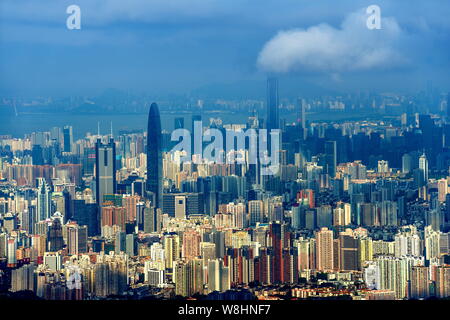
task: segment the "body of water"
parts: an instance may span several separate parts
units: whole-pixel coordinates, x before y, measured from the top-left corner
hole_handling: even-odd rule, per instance
[[[7,113],[0,113],[0,135],[12,134],[15,137],[22,137],[33,132],[44,131],[49,131],[54,127],[61,127],[68,125],[73,127],[74,138],[78,139],[83,137],[89,132],[95,134],[97,131],[98,123],[100,123],[100,132],[103,134],[109,133],[112,122],[114,136],[124,130],[146,130],[147,124],[147,114],[79,114],[57,113],[45,113],[41,114],[35,113],[15,115],[12,111]],[[375,119],[379,119],[381,115],[372,113],[353,112],[320,112],[316,113],[307,114],[308,121],[335,121]],[[204,126],[210,123],[210,118],[221,118],[224,124],[245,124],[250,114],[246,112],[235,113],[227,112],[205,112],[201,114]],[[174,120],[178,117],[183,117],[185,128],[190,130],[192,121],[192,113],[169,113],[161,112],[162,129],[169,131],[174,130]],[[280,112],[280,118],[292,122],[296,120],[297,116],[296,112]]]
[[[121,130],[146,130],[147,126],[147,114],[66,114],[20,114],[16,117],[14,114],[0,115],[0,135],[11,134],[15,137],[22,137],[26,134],[39,131],[48,131],[53,127],[62,127],[66,125],[72,126],[74,135],[76,139],[84,137],[86,133],[97,133],[98,123],[100,123],[100,132],[105,134],[110,132],[111,122],[113,127],[113,132],[116,136]],[[245,113],[226,113],[220,114],[210,113],[201,115],[204,125],[208,124],[210,118],[221,118],[224,123],[246,123],[247,119],[249,115]],[[190,114],[161,113],[162,129],[170,131],[174,130],[174,119],[180,117],[184,117],[184,128],[191,129],[192,115]]]

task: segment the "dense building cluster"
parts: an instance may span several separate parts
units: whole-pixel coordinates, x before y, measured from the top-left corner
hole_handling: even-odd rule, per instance
[[[404,104],[404,113],[387,121],[307,121],[306,115],[311,106],[304,100],[299,102],[299,121],[280,121],[277,79],[269,79],[266,122],[254,115],[243,124],[223,124],[217,119],[206,125],[198,115],[192,116],[192,130],[198,122],[202,131],[213,128],[222,132],[264,128],[281,130],[281,150],[275,150],[279,168],[274,175],[262,174],[261,163],[213,161],[201,153],[208,143],[201,141],[200,155],[192,151],[191,161],[182,160],[187,150],[176,150],[168,132],[162,131],[158,105],[151,104],[147,131],[103,135],[90,133],[76,140],[71,126],[32,133],[23,137],[0,136],[0,287],[3,292],[16,293],[28,291],[43,299],[168,298],[180,297],[287,299],[343,298],[364,300],[445,298],[450,296],[450,126],[443,116],[414,113],[411,104]],[[185,128],[184,116],[175,119],[175,129]],[[243,150],[234,150],[248,156],[248,141]]]

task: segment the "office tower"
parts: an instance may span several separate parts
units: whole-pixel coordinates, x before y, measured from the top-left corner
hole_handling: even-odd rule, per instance
[[[318,228],[325,227],[331,228],[333,224],[333,220],[332,207],[329,205],[323,205],[317,208],[316,209],[316,223]]]
[[[136,233],[126,234],[126,238],[125,243],[126,241],[125,247],[125,251],[127,255],[131,257],[136,255],[137,253],[137,235]]]
[[[203,153],[203,140],[202,136],[203,128],[203,124],[201,115],[192,115],[191,130],[191,152],[192,156],[201,157]]]
[[[136,205],[136,225],[139,231],[145,230],[144,229],[145,209],[146,207],[144,202],[138,202]]]
[[[426,185],[428,181],[428,161],[424,153],[419,159],[419,169],[421,174],[420,186]]]
[[[63,151],[66,152],[72,152],[73,138],[73,131],[72,126],[64,126],[63,131]]]
[[[63,132],[60,127],[53,127],[50,131],[50,139],[55,141],[59,144],[61,144],[62,141],[63,143]]]
[[[415,299],[422,299],[430,297],[430,276],[429,268],[424,266],[412,266],[411,283],[411,287],[410,292],[411,290],[410,298]]]
[[[119,254],[126,251],[126,233],[123,231],[118,231],[115,235],[114,249],[115,254]]]
[[[450,222],[450,193],[446,195],[445,202],[445,220],[446,222]]]
[[[336,145],[336,141],[326,141],[325,144],[325,156],[326,172],[330,177],[334,178],[336,173],[336,165],[337,160]]]
[[[50,218],[52,212],[51,189],[49,185],[46,182],[45,178],[38,178],[37,204],[37,208],[36,213],[37,214],[36,221],[37,222]]]
[[[182,219],[186,216],[200,214],[204,214],[204,201],[202,193],[165,193],[163,196],[162,208],[164,213],[165,213],[172,217],[176,217]]]
[[[292,228],[297,229],[304,228],[305,224],[305,210],[306,210],[305,206],[304,206],[297,203],[291,207],[292,215],[291,224]]]
[[[268,131],[275,129],[279,129],[279,112],[278,108],[279,104],[278,89],[278,79],[272,77],[267,79],[267,114],[266,127]]]
[[[305,138],[304,133],[306,129],[306,101],[303,99],[300,98],[296,101],[298,101],[299,109],[300,109],[299,114],[299,119],[298,123],[299,129],[300,139],[302,140]]]
[[[249,213],[250,219],[250,226],[255,226],[258,222],[262,223],[264,219],[264,202],[261,200],[252,200],[248,202]]]
[[[187,212],[186,203],[186,196],[175,196],[175,218],[180,219],[185,219],[186,217],[186,210]]]
[[[284,213],[282,203],[277,201],[273,201],[275,202],[270,202],[268,205],[268,222],[277,221],[283,221],[284,219]]]
[[[212,241],[215,245],[216,251],[216,257],[219,258],[223,258],[225,255],[225,233],[222,231],[213,231],[210,236]]]
[[[70,205],[70,213],[71,211],[70,219],[77,222],[78,225],[87,225],[88,236],[93,236],[98,234],[100,230],[101,217],[99,213],[99,206],[95,203],[88,203],[84,200],[73,199],[69,201]]]
[[[96,160],[96,153],[95,148],[84,148],[82,161],[83,160],[82,164],[83,174],[86,175],[94,175],[95,172],[94,172]]]
[[[43,150],[41,146],[42,145],[33,145],[32,148],[32,164],[35,165],[44,165]]]
[[[161,210],[159,207],[158,209],[149,206],[144,208],[143,227],[143,231],[146,233],[160,232],[161,230],[161,216],[160,212]]]
[[[28,232],[28,234],[33,234],[36,215],[36,206],[32,205],[34,206],[30,206],[22,212],[21,217],[21,226],[22,230],[24,230]]]
[[[116,146],[113,138],[111,137],[108,143],[102,143],[100,139],[97,140],[96,145],[96,169],[95,167],[96,175],[96,201],[98,205],[103,205],[104,199],[104,195],[116,194],[117,185],[116,180]]]
[[[288,246],[285,240],[286,233],[285,226],[278,222],[274,222],[270,224],[269,236],[273,253],[272,264],[271,268],[272,274],[272,281],[275,283],[282,283],[285,281],[284,276],[283,260],[282,257],[283,248]]]
[[[407,174],[411,172],[412,170],[412,158],[410,154],[407,153],[402,156],[402,173]]]
[[[315,231],[316,247],[316,252],[317,270],[322,271],[332,271],[334,266],[333,231],[325,227],[320,229],[320,231]]]
[[[161,123],[159,110],[156,103],[151,103],[148,119],[147,138],[147,181],[146,188],[147,192],[152,192],[151,196],[152,206],[159,209],[162,205],[162,198],[163,188],[162,181],[163,177],[162,172],[162,162],[161,139]]]

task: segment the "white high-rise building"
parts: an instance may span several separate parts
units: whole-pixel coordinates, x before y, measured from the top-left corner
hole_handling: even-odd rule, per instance
[[[48,219],[52,214],[52,205],[51,199],[52,195],[50,186],[46,182],[44,178],[38,178],[37,204],[37,209],[36,214],[37,212],[36,222],[42,221]]]
[[[419,159],[419,169],[420,169],[422,173],[423,182],[425,185],[428,181],[428,161],[424,153]]]

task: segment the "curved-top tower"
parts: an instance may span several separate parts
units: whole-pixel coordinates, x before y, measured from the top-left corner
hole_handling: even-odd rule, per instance
[[[159,109],[156,103],[151,103],[148,119],[147,136],[147,176],[146,191],[152,192],[154,195],[154,203],[152,200],[152,205],[157,208],[162,206],[162,194],[163,190],[162,183],[162,166],[161,125]]]

